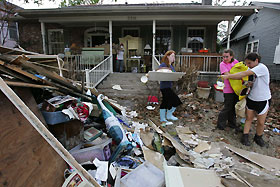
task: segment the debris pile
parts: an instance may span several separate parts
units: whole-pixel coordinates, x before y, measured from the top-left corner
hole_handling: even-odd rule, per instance
[[[174,186],[233,186],[232,184],[240,186],[255,186],[260,184],[270,186],[280,184],[280,159],[245,150],[233,142],[239,141],[238,135],[227,128],[224,134],[215,128],[217,115],[222,106],[211,99],[198,99],[195,94],[186,91],[179,95],[183,103],[175,114],[180,119],[172,125],[164,127],[160,126],[158,114],[159,106],[158,102],[139,101],[138,110],[130,111],[123,106],[118,105],[115,101],[93,90],[88,90],[74,81],[63,77],[65,73],[59,59],[58,63],[57,72],[50,71],[33,59],[41,59],[54,58],[24,51],[0,48],[0,58],[1,88],[3,92],[9,88],[6,84],[12,87],[26,87],[31,88],[32,92],[45,121],[38,121],[31,117],[29,122],[40,128],[36,129],[53,147],[67,163],[68,167],[64,172],[57,175],[64,175],[65,179],[63,186],[82,184],[90,186],[145,186],[149,187]],[[267,139],[278,133],[271,130],[280,127],[278,116],[279,105],[275,105],[267,120]],[[193,75],[188,74],[189,83],[184,85],[184,89],[190,90]],[[42,122],[49,130],[40,126]],[[278,144],[272,148],[277,149]],[[228,134],[234,134],[231,138]]]

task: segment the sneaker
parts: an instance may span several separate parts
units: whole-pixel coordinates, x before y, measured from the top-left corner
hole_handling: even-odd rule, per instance
[[[243,134],[241,139],[241,143],[246,146],[250,146],[251,145],[249,141],[249,134]]]
[[[256,134],[255,133],[254,140],[258,145],[262,147],[266,146],[266,144],[262,138],[262,134],[261,136],[259,136]]]

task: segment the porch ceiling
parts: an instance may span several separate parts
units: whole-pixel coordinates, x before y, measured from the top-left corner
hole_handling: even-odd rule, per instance
[[[78,23],[103,22],[108,20],[117,21],[135,22],[136,21],[150,21],[154,20],[161,21],[172,21],[195,22],[211,22],[211,24],[215,24],[221,21],[228,20],[233,20],[235,16],[247,16],[253,14],[255,9],[261,9],[261,7],[253,6],[218,6],[200,5],[178,4],[156,5],[158,4],[150,4],[146,5],[106,5],[84,6],[68,7],[52,9],[26,9],[17,11],[19,16],[25,19],[37,19],[42,22],[51,23],[69,24]]]

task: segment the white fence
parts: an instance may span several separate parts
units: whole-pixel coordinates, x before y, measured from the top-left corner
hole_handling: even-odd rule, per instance
[[[174,63],[174,67],[176,67],[177,71],[183,71],[187,68],[193,65],[197,66],[199,70],[200,73],[213,73],[215,74],[219,72],[219,65],[222,60],[222,56],[200,55],[176,55],[176,59]],[[155,57],[157,58],[160,63],[162,56],[164,55],[156,55]]]

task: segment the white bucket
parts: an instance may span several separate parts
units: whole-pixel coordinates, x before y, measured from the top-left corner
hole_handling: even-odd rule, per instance
[[[208,98],[210,93],[211,87],[206,88],[198,87],[197,88],[197,93],[199,98],[203,98],[206,99]]]

